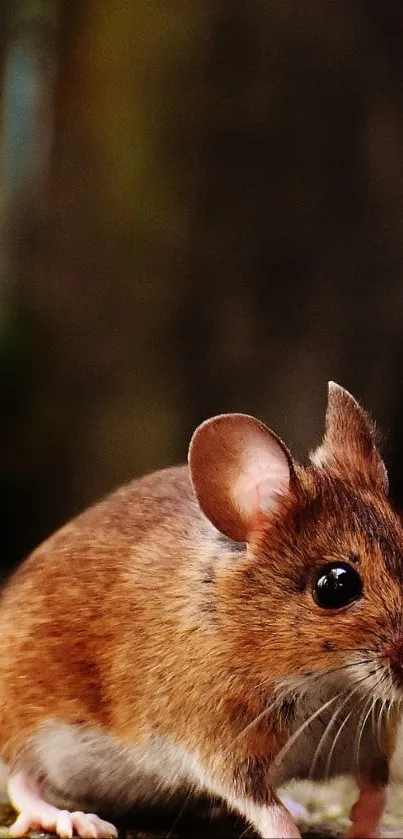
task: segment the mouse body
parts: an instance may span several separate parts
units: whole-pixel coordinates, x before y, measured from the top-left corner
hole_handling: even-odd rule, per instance
[[[387,500],[387,477],[372,424],[353,397],[337,385],[330,384],[324,440],[306,467],[296,464],[282,441],[259,421],[242,414],[221,415],[200,425],[191,441],[188,466],[173,467],[133,481],[68,523],[24,561],[5,586],[0,600],[0,754],[8,772],[9,796],[19,814],[10,831],[15,838],[37,828],[53,829],[59,836],[104,837],[117,833],[113,825],[94,812],[118,814],[130,808],[202,793],[220,798],[265,837],[299,837],[298,826],[275,790],[291,778],[327,778],[344,773],[355,775],[360,795],[353,809],[350,837],[378,836],[403,693],[403,526]]]

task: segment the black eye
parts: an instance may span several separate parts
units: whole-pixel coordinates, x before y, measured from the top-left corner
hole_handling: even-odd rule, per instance
[[[356,570],[346,563],[340,562],[335,562],[324,565],[317,574],[313,592],[314,599],[319,606],[329,609],[339,609],[360,598],[362,594],[362,581]]]

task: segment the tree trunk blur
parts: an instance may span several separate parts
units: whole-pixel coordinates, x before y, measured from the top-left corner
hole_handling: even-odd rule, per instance
[[[322,434],[327,378],[337,379],[363,401],[389,435],[387,450],[395,497],[403,501],[403,445],[400,441],[403,273],[403,118],[401,108],[402,59],[397,44],[397,4],[312,2],[268,3],[264,0],[210,0],[180,4],[151,0],[146,4],[93,0],[49,4],[33,2],[14,5],[7,45],[3,102],[4,172],[14,172],[3,184],[4,273],[12,296],[9,325],[3,332],[4,403],[0,487],[7,561],[14,561],[67,517],[117,484],[147,470],[186,458],[187,441],[196,423],[212,413],[238,409],[258,415],[286,439],[298,455],[305,456]],[[39,96],[22,105],[10,96],[14,57],[21,48],[29,65],[29,78]],[[25,121],[25,148],[20,148],[12,128],[18,108]],[[18,166],[38,141],[31,168]]]

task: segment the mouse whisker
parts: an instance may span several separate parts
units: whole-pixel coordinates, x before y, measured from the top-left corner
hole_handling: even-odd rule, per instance
[[[348,697],[339,705],[333,713],[324,730],[314,754],[311,765],[308,777],[311,780],[314,775],[314,770],[317,763],[319,759],[322,748],[340,712],[343,706],[347,701],[349,697]]]
[[[330,773],[331,761],[333,756],[336,745],[344,727],[345,727],[348,721],[351,717],[353,713],[353,709],[352,708],[346,716],[345,716],[344,720],[340,726],[333,740],[332,744],[327,760],[324,774],[324,778],[328,780]]]
[[[356,740],[357,740],[356,753],[356,761],[357,769],[359,769],[360,763],[360,752],[363,734],[368,719],[371,713],[373,705],[376,700],[376,698],[370,695],[365,703],[360,716],[358,732]]]
[[[384,703],[384,701],[382,701],[378,711],[376,730],[377,736],[377,742],[379,747],[381,747],[381,722],[382,714]]]
[[[345,706],[350,700],[361,688],[361,684],[358,684],[348,692],[345,698],[333,713],[330,719],[320,740],[312,761],[309,777],[312,777],[316,763],[319,758],[321,750],[329,733],[337,718]]]
[[[374,650],[361,650],[361,653],[367,653],[372,654],[371,657],[368,655],[364,658],[359,659],[342,664],[330,669],[322,670],[314,672],[301,673],[288,677],[281,682],[281,687],[285,685],[287,686],[287,682],[292,683],[292,687],[288,686],[286,691],[297,691],[300,685],[310,686],[311,682],[323,679],[325,682],[331,676],[348,669],[352,669],[359,666],[374,663],[374,659],[372,656],[376,654]],[[256,690],[272,687],[272,682],[265,681],[258,683],[255,687]],[[358,652],[352,648],[345,648],[340,652]],[[277,691],[279,686],[277,685]]]
[[[337,673],[347,668],[351,668],[362,664],[371,663],[370,659],[364,659],[357,662],[353,662],[342,665],[329,671],[312,674],[307,674],[297,678],[298,685],[293,679],[293,684],[287,684],[283,683],[277,687],[275,696],[271,702],[251,721],[243,728],[229,744],[229,748],[245,736],[250,730],[256,726],[268,715],[275,709],[279,709],[282,703],[288,699],[295,699],[295,694],[305,693],[309,689],[311,681],[322,679],[326,681],[329,676]],[[354,690],[359,689],[356,686]],[[338,695],[343,695],[344,693]]]
[[[276,757],[275,762],[276,764],[280,763],[298,738],[311,723],[316,718],[328,707],[335,701],[344,695],[347,691],[343,691],[336,694],[324,703],[310,715],[288,739],[285,744]],[[351,693],[355,693],[366,681],[370,679],[370,674],[365,674],[358,682]],[[365,693],[362,700],[364,702],[367,698],[367,694]]]
[[[354,671],[354,668],[358,668],[362,666],[375,664],[372,658],[362,658],[355,661],[346,663],[337,667],[313,673],[299,674],[282,681],[278,688],[286,689],[288,694],[289,698],[295,698],[295,694],[303,695],[315,685],[316,687],[322,680],[326,685],[330,677],[338,674],[346,670]],[[365,678],[369,678],[370,674],[366,674]]]
[[[274,763],[277,764],[281,763],[287,753],[297,739],[306,729],[319,715],[321,713],[340,697],[340,694],[336,694],[325,702],[308,717],[288,739],[283,747],[276,756]]]
[[[254,719],[245,726],[228,745],[229,750],[253,728],[257,725],[272,711],[279,706],[280,700],[277,695],[270,704],[264,708],[264,710],[255,716]]]

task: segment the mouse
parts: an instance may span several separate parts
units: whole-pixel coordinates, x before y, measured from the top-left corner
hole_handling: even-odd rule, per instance
[[[403,695],[403,524],[388,498],[388,479],[374,422],[350,393],[336,383],[329,382],[324,437],[305,463],[297,462],[282,439],[258,419],[242,413],[220,414],[201,423],[192,436],[186,465],[170,467],[133,480],[70,521],[38,547],[9,577],[0,595],[0,757],[7,775],[8,796],[17,813],[9,834],[19,838],[34,830],[48,830],[62,837],[100,838],[118,835],[114,821],[125,811],[199,795],[210,796],[244,819],[260,837],[287,839],[301,836],[291,803],[280,798],[279,787],[293,778],[327,779],[346,773],[355,778],[359,794],[351,812],[350,839],[379,836]]]

